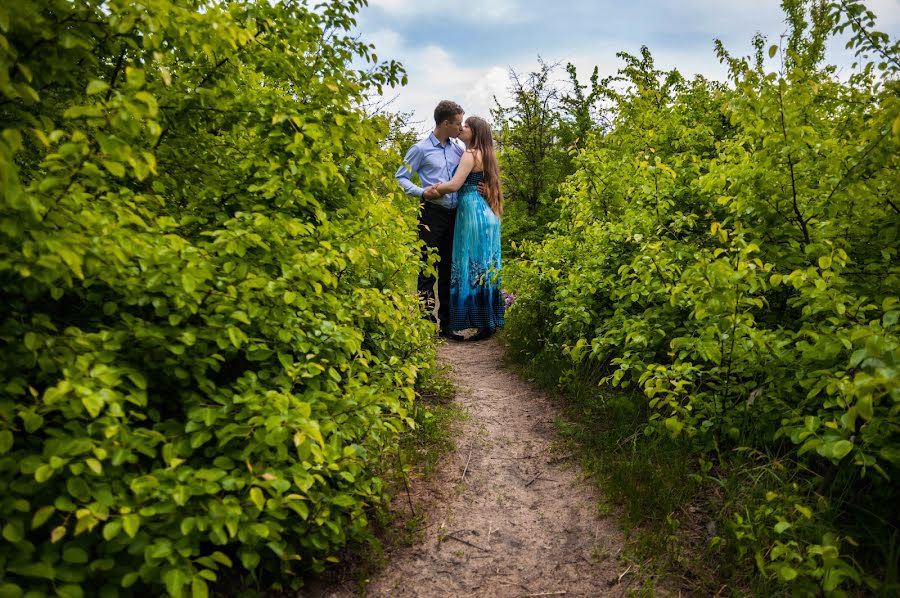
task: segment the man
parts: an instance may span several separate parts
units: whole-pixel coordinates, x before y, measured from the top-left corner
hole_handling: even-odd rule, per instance
[[[425,244],[423,251],[423,270],[419,275],[417,285],[418,293],[425,301],[430,317],[434,304],[434,276],[424,274],[424,263],[429,248],[436,248],[439,260],[437,266],[437,283],[438,317],[441,337],[456,340],[464,340],[461,336],[448,329],[452,254],[457,202],[457,193],[452,193],[442,196],[429,187],[440,182],[449,181],[464,152],[462,145],[454,139],[461,133],[464,110],[458,103],[444,99],[436,107],[434,113],[435,127],[427,137],[410,148],[395,176],[406,193],[424,199],[419,221],[419,237]],[[423,187],[417,186],[411,179],[411,171],[418,174]]]

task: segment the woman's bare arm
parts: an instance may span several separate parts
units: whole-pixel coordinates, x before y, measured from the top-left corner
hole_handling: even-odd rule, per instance
[[[476,162],[475,157],[473,152],[467,150],[462,157],[454,177],[448,182],[441,183],[434,186],[441,195],[445,195],[459,190],[474,167]]]

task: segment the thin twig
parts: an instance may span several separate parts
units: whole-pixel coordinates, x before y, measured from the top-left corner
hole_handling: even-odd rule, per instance
[[[126,49],[123,47],[118,58],[112,75],[110,79],[109,87],[104,101],[109,102],[115,86],[117,78],[121,70],[126,53]]]
[[[412,532],[414,534],[420,532],[429,528],[435,524],[437,522],[431,522],[414,529]]]
[[[460,482],[464,481],[464,479],[466,475],[468,467],[471,458],[473,447],[474,449],[474,444],[471,444],[467,460],[461,477]]]
[[[527,594],[523,595],[523,598],[527,598],[549,596],[556,596],[568,594],[566,590],[562,590],[560,591],[547,592],[535,593]]]
[[[532,477],[531,480],[526,483],[525,487],[529,486],[533,483],[541,476],[542,472],[543,471],[540,471]]]
[[[403,467],[401,454],[400,449],[398,444],[397,451],[397,458],[401,476],[403,481],[410,510],[412,516],[415,512],[412,501],[411,496],[409,485],[406,477],[406,473]]]
[[[452,534],[448,534],[444,536],[444,541],[447,539],[452,539],[472,547],[485,552],[489,552],[489,550],[468,541],[458,537]]]
[[[510,582],[503,580],[495,580],[499,583],[506,585],[512,585],[517,586],[523,588],[526,592],[530,592],[530,588],[520,583],[514,582]]]

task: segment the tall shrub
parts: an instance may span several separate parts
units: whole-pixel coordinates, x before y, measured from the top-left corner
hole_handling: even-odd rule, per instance
[[[511,347],[527,361],[556,352],[571,356],[563,375],[574,376],[590,363],[603,383],[637,387],[647,416],[646,433],[674,436],[695,449],[704,475],[736,454],[756,454],[782,483],[728,515],[728,532],[713,539],[755,559],[760,573],[801,593],[832,592],[857,584],[880,587],[875,575],[896,568],[888,548],[872,570],[870,556],[899,536],[887,507],[897,503],[896,479],[900,472],[900,385],[896,369],[900,356],[900,261],[900,214],[896,182],[900,151],[900,102],[896,77],[897,44],[880,43],[886,36],[866,29],[868,16],[858,5],[784,2],[792,32],[783,48],[755,39],[756,57],[736,59],[719,46],[720,57],[730,65],[731,86],[654,71],[650,57],[628,57],[621,74],[630,84],[626,92],[610,91],[617,104],[611,132],[596,137],[576,158],[577,172],[569,179],[555,233],[532,251],[510,282],[519,296],[508,321]],[[868,63],[845,82],[820,65],[825,38],[841,26],[855,28],[854,42],[883,57],[880,67]],[[774,71],[766,67],[765,52],[779,63]]]
[[[242,569],[276,586],[297,585],[298,574],[323,567],[347,541],[366,537],[367,513],[383,502],[383,488],[372,467],[406,425],[417,372],[433,358],[408,285],[419,267],[410,210],[388,177],[397,164],[378,146],[388,127],[353,108],[365,93],[404,78],[396,62],[354,71],[351,60],[374,61],[369,48],[346,33],[362,1],[326,3],[313,12],[296,2],[237,1],[25,0],[0,7],[0,352],[0,596],[17,596],[31,590],[64,596],[133,594],[139,592],[204,595],[226,567]]]

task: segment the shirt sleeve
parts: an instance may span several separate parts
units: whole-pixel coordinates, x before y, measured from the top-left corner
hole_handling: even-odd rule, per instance
[[[424,190],[412,182],[411,177],[412,172],[417,171],[421,165],[423,153],[417,145],[413,145],[404,158],[404,162],[396,172],[395,177],[407,195],[422,197]]]

